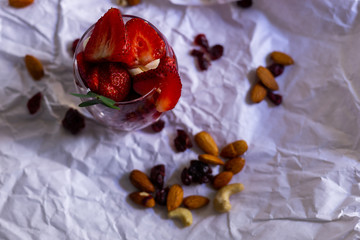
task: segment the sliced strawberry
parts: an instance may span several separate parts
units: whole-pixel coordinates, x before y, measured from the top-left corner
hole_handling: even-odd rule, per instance
[[[123,65],[119,63],[106,62],[99,64],[99,77],[100,75],[99,89],[98,93],[113,100],[118,102],[122,101],[126,98],[130,91],[131,87],[131,80],[130,75]]]
[[[84,51],[85,55],[85,59],[88,61],[92,61],[111,60],[126,53],[128,50],[128,44],[126,34],[125,27],[120,10],[115,8],[111,8],[105,15],[98,20],[90,37],[89,41],[86,46]]]
[[[117,60],[126,63],[130,67],[143,66],[154,60],[161,58],[165,53],[165,43],[159,35],[147,22],[139,18],[135,18],[128,21],[125,26],[130,46],[129,52],[125,56],[120,56]]]
[[[84,52],[81,52],[76,56],[79,73],[85,84],[91,91],[96,92],[98,91],[99,81],[99,76],[98,74],[99,70],[97,65],[89,62],[85,61]]]
[[[156,107],[159,112],[162,112],[170,110],[175,107],[181,95],[181,90],[182,86],[180,78],[173,58],[165,57],[161,59],[158,68],[147,71],[134,76],[133,83],[133,89],[138,93],[142,95],[146,94],[154,88],[156,88],[159,93],[159,96],[156,101]]]

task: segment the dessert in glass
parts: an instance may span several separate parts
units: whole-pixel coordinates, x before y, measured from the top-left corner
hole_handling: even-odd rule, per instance
[[[181,95],[181,84],[176,57],[173,50],[165,38],[157,28],[147,21],[135,16],[127,15],[122,15],[119,9],[112,8],[83,34],[76,48],[73,60],[75,84],[79,94],[73,94],[81,98],[82,102],[79,106],[86,106],[91,115],[100,123],[111,128],[127,131],[141,129],[157,121],[163,113],[174,108]]]

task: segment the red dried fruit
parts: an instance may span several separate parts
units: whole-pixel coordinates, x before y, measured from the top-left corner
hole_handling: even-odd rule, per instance
[[[164,164],[160,164],[155,166],[151,169],[150,175],[150,179],[152,183],[153,183],[156,188],[160,189],[164,188],[163,187],[165,175],[165,166]]]
[[[253,0],[240,0],[236,2],[238,4],[236,5],[242,8],[247,8],[251,7],[253,2],[251,1]]]
[[[270,91],[268,91],[267,94],[267,96],[272,103],[276,105],[280,105],[282,102],[282,96],[278,94],[276,94]]]
[[[166,206],[167,196],[170,188],[168,187],[161,189],[157,189],[155,193],[155,202],[162,206]]]
[[[165,121],[164,121],[160,119],[159,120],[152,124],[151,127],[154,132],[159,132],[163,130],[161,129],[163,129],[165,125]]]
[[[222,57],[224,49],[225,48],[221,45],[217,44],[210,48],[209,52],[211,60],[216,60]]]
[[[204,52],[194,49],[190,52],[191,57],[192,56],[197,57],[203,57],[204,56]]]
[[[28,108],[30,114],[34,114],[40,109],[42,96],[41,92],[36,93],[33,97],[32,97],[28,100],[27,104],[27,108]]]
[[[177,136],[174,140],[175,147],[178,152],[184,152],[187,148],[191,148],[192,147],[192,143],[189,136],[188,135],[184,130],[177,130]]]
[[[62,121],[62,124],[65,129],[69,131],[74,135],[80,132],[85,126],[85,119],[83,115],[78,111],[76,109],[70,108],[66,113]]]
[[[192,176],[189,174],[188,169],[189,168],[184,168],[181,174],[181,180],[184,185],[190,185],[192,182]]]
[[[271,64],[271,65],[267,67],[271,73],[272,73],[274,77],[276,77],[282,74],[284,70],[284,65],[279,64],[275,63]]]
[[[197,58],[198,62],[199,69],[203,71],[207,70],[210,66],[211,64],[209,60],[205,57],[199,57]]]
[[[205,34],[198,34],[195,38],[194,42],[195,44],[200,46],[204,48],[205,51],[208,51],[209,49],[209,44],[207,38]]]
[[[73,41],[72,46],[72,52],[74,55],[77,46],[80,39],[77,39]]]

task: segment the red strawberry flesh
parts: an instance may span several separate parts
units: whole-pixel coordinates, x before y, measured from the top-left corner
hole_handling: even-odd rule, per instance
[[[92,63],[85,61],[84,52],[81,52],[76,56],[79,73],[85,84],[91,91],[96,92],[98,91],[99,81],[98,68],[97,64]]]
[[[88,42],[85,48],[84,54],[87,61],[93,61],[110,60],[126,53],[128,49],[128,44],[126,34],[125,27],[120,10],[115,8],[111,8],[105,15],[98,20],[95,26]]]

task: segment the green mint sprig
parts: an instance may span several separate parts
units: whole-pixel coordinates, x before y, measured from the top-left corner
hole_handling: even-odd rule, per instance
[[[86,94],[87,95],[83,94],[72,93],[70,94],[77,97],[90,98],[95,98],[88,101],[83,102],[77,106],[81,107],[85,107],[97,104],[102,104],[110,108],[120,110],[120,108],[116,106],[115,105],[116,102],[115,101],[111,99],[95,93],[90,91]]]

